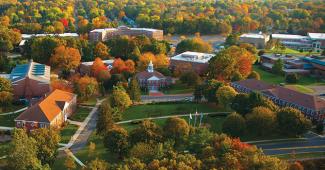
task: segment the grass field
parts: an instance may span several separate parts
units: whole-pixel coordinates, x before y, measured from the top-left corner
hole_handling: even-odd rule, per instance
[[[177,82],[169,87],[169,88],[162,91],[165,94],[182,94],[193,93],[194,89],[195,88],[187,87],[187,85],[183,84],[178,81]]]
[[[0,157],[7,155],[7,151],[9,147],[10,142],[2,142],[4,143],[0,143]]]
[[[83,101],[80,103],[78,104],[89,106],[95,106],[97,102],[97,98],[96,100],[97,96],[93,96],[88,99],[89,100]]]
[[[312,153],[306,153],[292,154],[278,155],[274,155],[277,157],[281,159],[294,159],[309,158],[314,158],[325,157],[325,152],[316,152]]]
[[[23,108],[27,106],[25,105],[11,105],[5,108],[0,107],[0,114],[3,113],[12,112]]]
[[[83,122],[84,120],[89,114],[91,110],[90,108],[78,107],[76,111],[69,119],[74,120],[72,121],[76,121]]]
[[[126,110],[123,114],[123,120],[140,119],[140,118],[155,117],[170,115],[180,114],[184,114],[195,113],[196,109],[199,112],[211,112],[224,111],[219,109],[216,106],[212,105],[205,104],[187,103],[161,103],[159,104],[149,104],[132,106]]]
[[[0,115],[0,126],[14,127],[15,125],[14,119],[18,117],[20,113],[14,113],[16,114],[4,115]]]
[[[312,54],[310,55],[316,54],[320,54],[317,52],[311,52],[311,53],[307,51],[301,52],[297,50],[289,48],[286,48],[286,49],[282,51],[280,50],[278,50],[278,51],[274,49],[270,50],[265,50],[266,53],[279,53],[286,54],[301,55],[307,55]]]
[[[68,143],[75,132],[77,131],[78,127],[78,126],[71,124],[70,124],[66,126],[60,131],[61,139],[60,143]]]

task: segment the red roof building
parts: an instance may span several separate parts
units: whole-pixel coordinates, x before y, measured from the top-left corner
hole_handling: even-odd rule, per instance
[[[325,117],[325,100],[319,97],[312,95],[303,93],[287,88],[279,86],[269,84],[259,80],[253,79],[244,80],[231,83],[231,86],[240,92],[249,93],[255,91],[261,92],[261,94],[273,101],[276,104],[282,107],[286,107],[287,106],[295,108],[299,110],[305,114],[308,118],[316,120],[323,120]]]
[[[15,123],[17,128],[25,128],[31,130],[36,128],[53,127],[59,128],[67,119],[67,118],[73,114],[76,108],[77,104],[76,105],[77,99],[77,95],[57,89],[51,93],[38,103],[30,107],[22,113],[15,119]]]

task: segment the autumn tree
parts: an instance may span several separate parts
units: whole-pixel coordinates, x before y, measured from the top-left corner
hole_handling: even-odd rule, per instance
[[[221,87],[225,85],[221,82],[217,80],[213,79],[210,80],[208,80],[207,83],[203,85],[203,94],[206,99],[210,102],[218,102],[218,100],[216,94],[217,90]]]
[[[72,170],[76,168],[77,166],[74,159],[70,156],[66,156],[68,157],[65,159],[64,165],[68,170]]]
[[[244,134],[246,127],[246,123],[244,118],[239,114],[235,112],[234,112],[229,115],[228,115],[222,125],[222,131],[227,134],[234,137],[239,137]]]
[[[7,27],[0,26],[0,57],[2,57],[6,56],[9,51],[13,50],[14,46],[15,45],[19,44],[21,40],[21,34],[17,31],[15,31],[11,29],[5,28]]]
[[[101,58],[97,57],[94,61],[91,67],[91,71],[92,75],[95,75],[93,76],[98,77],[99,73],[102,71],[108,71],[107,67],[106,66],[103,62]]]
[[[198,85],[202,82],[201,77],[195,72],[193,71],[190,71],[182,73],[180,77],[180,81],[184,84],[185,84],[190,87],[193,87]]]
[[[232,87],[228,86],[224,86],[222,87],[221,87],[217,90],[216,95],[218,100],[218,104],[219,102],[224,108],[228,109],[230,106],[233,100],[237,93]]]
[[[110,71],[115,74],[119,74],[125,72],[134,73],[135,71],[135,65],[134,61],[130,60],[124,61],[120,58],[118,58],[114,60],[113,65],[113,69]]]
[[[135,144],[139,142],[151,143],[152,142],[160,142],[162,139],[162,129],[158,125],[153,122],[149,120],[145,120],[141,122],[140,126],[130,132],[130,140],[131,144]]]
[[[98,113],[98,117],[97,121],[96,128],[98,134],[105,134],[108,130],[112,128],[116,119],[115,117],[114,119],[114,111],[112,107],[111,109],[110,103],[106,101],[105,101],[100,105]]]
[[[109,164],[104,160],[103,160],[96,158],[96,159],[91,161],[88,163],[86,168],[84,169],[89,170],[108,170],[109,168]]]
[[[58,21],[57,21],[53,23],[53,25],[55,33],[60,34],[64,33],[65,28],[64,27],[63,23]]]
[[[276,115],[274,112],[267,108],[263,107],[256,107],[251,111],[253,112],[246,115],[247,119],[247,128],[249,132],[249,133],[254,134],[258,136],[263,136],[271,132],[275,127],[276,119]]]
[[[292,135],[300,135],[308,131],[311,127],[311,121],[305,117],[302,112],[298,110],[293,108],[287,107],[283,108],[281,108],[277,113],[277,121],[279,126],[278,126],[281,132],[285,134]]]
[[[109,49],[104,43],[100,42],[98,42],[95,47],[94,52],[94,56],[97,57],[102,58],[100,59],[105,59],[109,58]]]
[[[165,137],[169,138],[174,139],[177,145],[179,144],[187,138],[189,134],[190,128],[187,122],[183,119],[175,117],[171,118],[168,118],[166,122],[166,123],[163,128],[165,135]]]
[[[139,57],[138,66],[137,68],[142,71],[143,70],[147,69],[149,63],[150,63],[151,60],[155,68],[167,68],[169,64],[169,61],[166,55],[162,54],[154,55],[153,53],[149,52],[143,54]]]
[[[61,90],[69,92],[73,92],[73,84],[70,82],[66,80],[62,79],[53,79],[55,80],[51,80],[51,86],[52,90],[58,89]]]
[[[97,94],[98,90],[98,83],[95,78],[90,77],[86,76],[84,76],[74,82],[74,90],[81,98],[86,99],[87,99],[92,96]]]
[[[50,59],[53,54],[55,53],[55,49],[60,46],[65,45],[65,42],[61,39],[59,39],[55,37],[51,37],[47,36],[48,37],[36,37],[31,39],[26,42],[24,50],[25,51],[27,56],[31,58],[35,61],[41,63],[46,64],[50,63]]]
[[[210,53],[212,50],[212,46],[208,43],[202,40],[201,38],[197,37],[192,39],[187,39],[183,40],[178,44],[177,45],[176,49],[176,53],[182,53],[188,51],[200,52],[205,53]]]
[[[6,108],[11,105],[11,104],[13,100],[13,94],[11,92],[5,91],[0,91],[0,105],[2,108]]]
[[[140,142],[133,145],[129,152],[130,156],[130,157],[139,159],[145,162],[149,162],[150,161],[156,157],[157,157],[158,153],[157,152],[156,145],[150,143],[146,143]]]
[[[112,93],[110,97],[110,100],[111,106],[119,108],[119,110],[123,111],[127,108],[132,104],[132,102],[129,96],[126,92],[124,88],[120,86],[115,86],[113,89]]]
[[[52,56],[50,61],[53,67],[60,69],[65,73],[67,73],[72,69],[74,69],[78,67],[80,63],[81,57],[81,56],[78,49],[66,47],[64,46],[60,46],[56,48],[55,47],[54,53]]]
[[[104,145],[110,152],[118,154],[119,158],[123,158],[126,154],[128,150],[129,144],[128,138],[128,134],[126,130],[121,127],[115,126],[115,127],[109,130],[106,134],[104,138]]]

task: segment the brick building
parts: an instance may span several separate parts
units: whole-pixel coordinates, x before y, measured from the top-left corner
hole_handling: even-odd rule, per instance
[[[96,29],[89,32],[89,40],[92,41],[107,41],[107,40],[117,36],[122,36],[124,35],[134,37],[132,36],[144,35],[150,38],[156,39],[159,40],[163,40],[163,30],[154,29],[144,28],[130,28],[125,26],[121,26],[117,28],[114,28]]]
[[[33,129],[49,127],[60,128],[67,119],[67,118],[73,114],[76,109],[77,103],[77,95],[67,92],[60,90],[55,90],[38,103],[30,107],[18,116],[15,120],[15,126],[18,128],[25,128],[29,130],[33,130]]]
[[[248,44],[253,44],[256,48],[261,49],[265,48],[266,43],[269,41],[270,37],[270,36],[265,34],[259,33],[260,34],[250,33],[246,33],[248,34],[243,34],[239,37],[241,42],[250,43]]]
[[[37,62],[30,61],[30,62],[26,64],[18,65],[13,69],[10,75],[10,79],[12,83],[13,89],[14,98],[17,100],[21,99],[25,99],[29,100],[33,98],[38,98],[42,97],[51,90],[50,81],[50,67],[43,64],[35,63]]]
[[[260,92],[264,96],[271,100],[276,104],[282,107],[286,107],[287,106],[295,108],[306,114],[304,115],[313,120],[323,121],[325,117],[325,100],[316,96],[299,92],[291,89],[287,88],[281,86],[271,85],[262,81],[254,79],[249,79],[230,83],[238,92],[249,93],[256,91]]]
[[[190,71],[192,70],[201,75],[207,72],[208,66],[209,65],[208,63],[211,58],[215,56],[214,54],[202,53],[196,52],[192,52],[189,51],[182,53],[175,56],[171,57],[170,62],[170,68],[173,70],[180,68],[182,72]]]

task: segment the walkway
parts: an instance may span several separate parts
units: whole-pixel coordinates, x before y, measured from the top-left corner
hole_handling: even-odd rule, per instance
[[[118,122],[115,124],[123,124],[130,123],[135,121],[150,120],[164,119],[174,117],[188,117],[191,115],[189,114],[183,114],[179,115],[170,115],[166,116],[154,117],[145,118],[135,119],[123,121]],[[226,115],[232,113],[230,112],[212,112],[208,113],[201,113],[204,115]],[[190,114],[194,117],[196,115],[194,114]],[[200,114],[197,115],[200,116]]]
[[[193,98],[193,94],[191,93],[188,94],[182,94],[170,95],[156,96],[142,95],[141,98],[142,103],[161,102],[168,102],[179,101],[183,101],[187,98]]]

